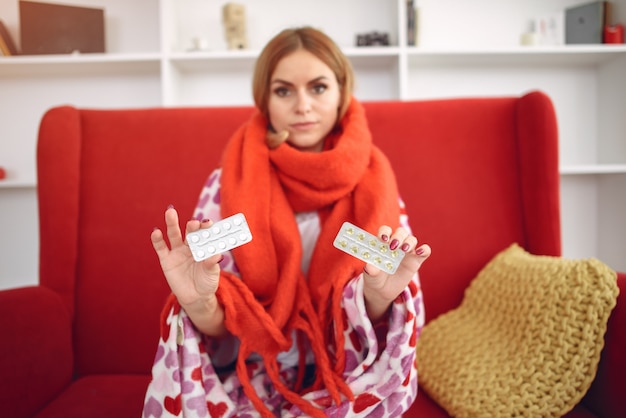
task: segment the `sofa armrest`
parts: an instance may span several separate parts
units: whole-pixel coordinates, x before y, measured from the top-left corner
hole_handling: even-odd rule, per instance
[[[73,359],[70,316],[59,295],[41,285],[0,291],[0,333],[1,337],[0,350],[0,401],[3,416],[20,417],[31,416],[58,395],[72,380]]]
[[[620,292],[617,300],[617,304],[611,314],[605,337],[605,344],[595,379],[583,401],[584,404],[598,416],[609,418],[626,417],[626,376],[624,372],[626,368],[626,273],[618,273],[617,282]]]

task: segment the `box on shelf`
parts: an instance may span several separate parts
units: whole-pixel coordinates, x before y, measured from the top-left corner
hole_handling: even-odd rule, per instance
[[[77,52],[84,53],[105,53],[105,46],[104,9],[63,5],[20,0],[19,4],[21,44],[22,54],[64,54]]]
[[[566,44],[599,44],[603,43],[603,30],[608,21],[610,2],[606,1],[594,1],[594,2],[583,4],[579,6],[572,7],[565,9],[565,38]]]

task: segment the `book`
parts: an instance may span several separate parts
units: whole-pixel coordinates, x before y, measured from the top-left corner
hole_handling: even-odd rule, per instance
[[[414,23],[414,19],[415,15],[413,12],[414,7],[413,0],[407,0],[406,4],[407,22],[407,45],[414,46],[414,29],[415,31]]]
[[[418,31],[419,13],[419,9],[416,5],[414,0],[407,0],[406,4],[407,22],[407,46],[418,46]]]
[[[420,16],[420,8],[416,6],[415,6],[413,10],[413,20],[414,24],[413,37],[413,41],[412,41],[414,46],[418,46],[419,42],[419,38]]]
[[[0,18],[0,46],[3,50],[3,55],[7,56],[14,55],[19,55],[19,52],[14,41],[9,32],[3,21]]]

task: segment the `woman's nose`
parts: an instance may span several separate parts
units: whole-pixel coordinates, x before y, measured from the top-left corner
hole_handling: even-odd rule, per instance
[[[307,93],[305,92],[299,92],[297,96],[296,105],[296,111],[299,113],[306,113],[310,111],[311,109],[311,99]]]

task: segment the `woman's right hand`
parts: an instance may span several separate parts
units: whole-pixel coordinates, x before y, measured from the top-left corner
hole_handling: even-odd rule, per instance
[[[219,263],[223,256],[218,254],[200,262],[194,260],[190,250],[184,239],[180,229],[178,213],[171,205],[165,212],[165,218],[169,248],[160,229],[155,228],[151,235],[151,241],[159,259],[162,270],[171,289],[181,306],[187,313],[196,326],[203,332],[209,335],[219,335],[224,332],[223,315],[223,309],[217,301],[216,293],[219,284],[220,270]],[[192,232],[202,228],[211,227],[212,221],[189,220],[186,225],[186,233]]]

